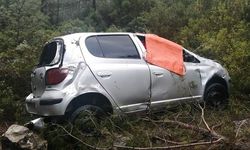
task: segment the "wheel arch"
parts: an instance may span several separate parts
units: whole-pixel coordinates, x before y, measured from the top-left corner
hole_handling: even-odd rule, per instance
[[[80,107],[86,105],[91,105],[100,107],[102,109],[109,114],[112,114],[113,112],[113,108],[111,103],[107,97],[100,93],[92,92],[90,93],[85,93],[78,96],[71,100],[67,107],[65,111],[65,115],[70,114],[75,110]]]

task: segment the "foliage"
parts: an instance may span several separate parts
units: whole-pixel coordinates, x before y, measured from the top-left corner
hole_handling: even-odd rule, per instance
[[[119,145],[135,147],[157,147],[174,145],[178,144],[193,143],[204,140],[204,135],[206,140],[209,141],[211,137],[196,132],[193,130],[188,130],[175,125],[167,124],[160,121],[172,120],[179,121],[203,128],[206,126],[201,123],[201,109],[196,105],[183,104],[171,110],[155,114],[150,114],[143,116],[114,116],[104,119],[100,122],[92,122],[95,126],[92,132],[83,132],[80,130],[81,126],[76,126],[66,122],[62,125],[52,123],[47,126],[41,134],[49,141],[49,149],[56,149],[60,147],[60,149],[88,149],[87,144],[94,147],[105,148],[109,148],[115,145]],[[246,103],[243,104],[236,99],[232,99],[230,106],[227,111],[223,110],[210,110],[205,108],[205,118],[211,129],[217,126],[215,129],[217,133],[221,134],[227,137],[230,144],[226,142],[218,145],[214,148],[210,145],[206,146],[194,146],[193,149],[208,149],[206,148],[217,149],[237,149],[237,143],[248,139],[250,134],[249,128],[242,127],[240,134],[236,138],[236,129],[233,121],[244,119],[250,113],[250,109],[244,106],[245,105],[250,105]],[[61,147],[61,143],[65,143],[63,147]],[[220,118],[224,115],[224,119]]]
[[[163,37],[165,37],[171,39],[176,40],[176,34],[180,32],[181,28],[182,27],[186,25],[188,21],[188,12],[186,8],[189,4],[185,5],[184,2],[180,1],[166,2],[168,3],[162,1],[161,3],[161,1],[157,3],[157,5],[148,12],[145,13],[145,16],[146,24],[150,31]]]
[[[31,117],[25,113],[23,102],[25,98],[30,92],[30,73],[38,61],[42,46],[47,41],[53,37],[70,33],[95,31],[120,32],[151,32],[175,41],[181,44],[192,51],[220,62],[227,68],[232,79],[232,89],[234,95],[246,97],[239,100],[235,98],[231,107],[240,107],[237,102],[245,104],[248,108],[247,98],[249,101],[250,81],[250,49],[250,4],[249,0],[224,0],[220,1],[212,0],[178,0],[172,1],[158,0],[159,1],[150,0],[65,0],[0,0],[0,107],[0,122],[5,121],[24,121],[26,117]],[[136,129],[143,128],[146,132],[152,129],[133,120],[123,123],[122,128],[129,129],[125,132],[135,132]],[[142,144],[146,145],[147,135],[141,131],[131,137],[130,145],[135,145]],[[235,109],[233,114],[230,109],[220,116],[249,114],[249,111]],[[146,143],[139,143],[135,139],[139,138]],[[114,130],[108,128],[101,130],[113,132]],[[116,137],[110,136],[106,140],[114,139]],[[137,123],[142,126],[131,127]],[[229,126],[227,130],[233,130]],[[182,137],[187,141],[188,137]],[[65,140],[60,138],[54,140]],[[228,120],[223,120],[226,124]],[[117,124],[122,124],[122,121]]]
[[[0,35],[0,83],[1,81],[0,90],[0,94],[1,98],[0,105],[0,109],[2,109],[4,113],[2,117],[12,121],[14,121],[21,116],[14,117],[16,116],[16,114],[20,115],[19,110],[23,110],[24,106],[22,105],[24,101],[24,97],[30,92],[30,73],[35,65],[40,54],[39,50],[45,42],[50,36],[54,36],[50,31],[49,26],[48,17],[44,15],[40,12],[40,2],[36,1],[28,0],[13,0],[9,1],[1,1],[0,6],[1,12],[0,18],[1,22]]]
[[[85,31],[92,32],[90,31],[94,32],[96,30],[91,26],[87,25],[85,22],[78,19],[74,20],[72,20],[63,22],[57,27],[57,31],[58,29],[59,33],[64,34],[76,33],[78,32]]]
[[[232,82],[235,90],[245,93],[248,93],[250,90],[249,70],[250,62],[248,61],[250,58],[250,50],[249,52],[250,38],[249,32],[250,28],[250,22],[243,18],[242,14],[245,14],[247,9],[248,5],[244,5],[249,1],[228,1],[224,3],[220,2],[216,2],[216,7],[214,7],[208,12],[201,17],[196,19],[191,19],[188,24],[188,25],[184,27],[180,33],[180,37],[183,43],[186,47],[196,49],[196,53],[197,52],[206,57],[220,61],[228,70],[232,78]]]

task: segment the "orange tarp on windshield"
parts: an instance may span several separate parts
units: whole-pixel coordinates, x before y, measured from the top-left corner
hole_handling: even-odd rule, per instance
[[[146,34],[145,37],[146,48],[147,52],[146,57],[146,61],[157,66],[164,68],[179,75],[184,75],[185,70],[184,72],[183,53],[183,48],[180,44],[179,46],[178,44],[153,34]]]

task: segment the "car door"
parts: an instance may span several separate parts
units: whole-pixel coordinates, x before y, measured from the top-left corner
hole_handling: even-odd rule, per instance
[[[136,46],[132,39],[133,37],[128,34],[114,35],[108,35],[97,35],[88,37],[85,41],[88,51],[91,55],[85,57],[86,61],[96,78],[104,88],[111,96],[122,110],[126,112],[131,112],[145,110],[147,107],[149,100],[150,83],[150,79],[149,70],[147,65],[143,59],[138,51]]]
[[[164,108],[168,105],[165,105],[174,102],[176,103],[179,100],[183,100],[183,97],[185,97],[185,95],[183,95],[183,91],[185,87],[181,83],[183,79],[183,78],[163,68],[153,65],[149,65],[151,72],[151,83],[152,81],[151,88],[151,109],[154,110],[159,110],[160,108]]]
[[[178,104],[178,101],[182,103],[202,98],[201,93],[202,89],[201,78],[199,68],[199,61],[192,55],[188,53],[184,50],[184,59],[185,71],[185,75],[183,76],[178,75],[160,67],[152,65],[150,65],[152,85],[151,88],[151,107],[154,111],[162,107],[164,108],[169,106],[165,104],[172,104],[170,103]]]
[[[202,88],[201,82],[201,78],[199,66],[197,63],[189,62],[184,62],[185,70],[185,74],[184,76],[180,76],[176,74],[172,73],[172,76],[175,82],[176,90],[178,92],[176,96],[176,98],[180,98],[177,100],[185,100],[185,101],[194,99],[201,98],[201,86]]]

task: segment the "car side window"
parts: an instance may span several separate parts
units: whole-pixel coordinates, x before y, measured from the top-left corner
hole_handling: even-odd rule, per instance
[[[135,59],[139,59],[140,57],[138,52],[133,42],[128,35],[100,35],[102,36],[91,37],[86,40],[86,45],[91,54],[98,57],[112,58],[116,58]]]
[[[200,63],[200,61],[192,55],[184,50],[183,51],[183,60],[184,62],[195,63]]]

